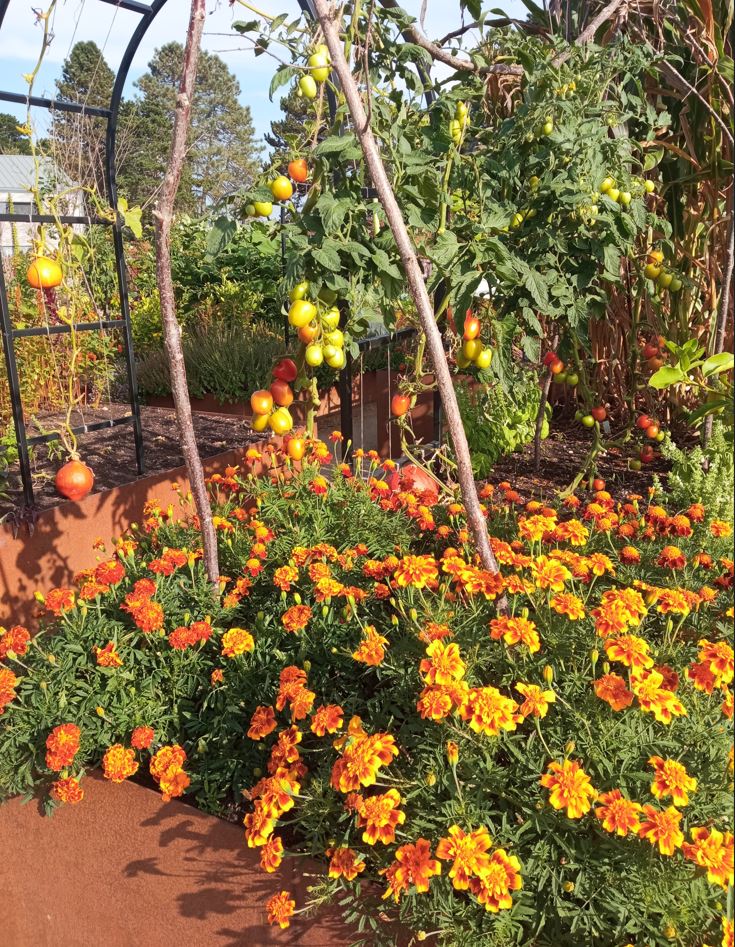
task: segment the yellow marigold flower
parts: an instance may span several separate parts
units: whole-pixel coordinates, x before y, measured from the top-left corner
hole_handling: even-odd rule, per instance
[[[263,870],[269,873],[275,872],[282,863],[284,848],[280,836],[272,835],[261,849],[260,861],[260,865]]]
[[[103,771],[104,777],[115,783],[121,783],[137,772],[139,765],[135,758],[135,751],[120,744],[113,744],[105,753],[102,760]]]
[[[506,645],[510,646],[521,643],[527,646],[530,653],[535,653],[540,650],[541,642],[534,622],[522,617],[515,617],[503,616],[496,619],[492,619],[490,623],[490,637],[495,640],[503,639]]]
[[[369,625],[364,628],[364,635],[362,640],[356,651],[352,655],[353,659],[358,662],[366,664],[370,666],[379,666],[385,658],[386,646],[389,644],[388,639],[378,633],[374,626]]]
[[[729,832],[723,833],[713,827],[697,827],[690,830],[693,843],[683,843],[682,848],[684,856],[699,866],[707,870],[707,878],[710,883],[719,885],[727,891],[728,886],[733,884],[734,855],[733,834]]]
[[[591,809],[592,801],[597,795],[596,791],[592,786],[589,776],[585,773],[577,761],[565,760],[561,764],[554,762],[550,763],[545,774],[541,776],[540,783],[543,787],[551,790],[549,802],[556,810],[566,808],[568,818],[580,818]]]
[[[618,662],[629,668],[648,668],[653,666],[654,662],[649,653],[650,647],[645,640],[637,636],[628,634],[605,640],[604,647],[609,660]]]
[[[519,860],[514,856],[509,856],[504,849],[498,849],[490,855],[488,867],[477,877],[473,877],[470,882],[470,889],[472,893],[485,908],[489,912],[496,913],[500,910],[512,907],[511,891],[521,890],[522,882],[520,872],[521,868]]]
[[[638,700],[642,710],[653,713],[656,719],[662,723],[669,724],[674,716],[687,715],[687,711],[681,702],[672,691],[662,687],[664,679],[662,674],[654,669],[650,671],[639,671],[633,674],[632,685],[633,692]]]
[[[517,721],[515,716],[518,709],[517,703],[510,698],[504,696],[496,688],[490,686],[471,689],[464,704],[461,709],[461,714],[464,720],[468,721],[472,730],[491,736],[497,736],[502,730],[511,731],[516,729]]]
[[[572,519],[558,524],[554,532],[554,539],[557,541],[566,541],[576,548],[587,544],[589,537],[589,531],[583,523],[576,519]]]
[[[290,925],[290,917],[293,916],[295,908],[295,902],[290,896],[290,892],[283,890],[270,898],[266,904],[266,910],[268,922],[272,925],[278,924],[281,929],[287,929]]]
[[[252,634],[244,628],[231,628],[222,635],[222,643],[221,654],[226,657],[233,658],[254,650],[254,640]]]
[[[582,620],[585,616],[585,610],[583,602],[577,596],[567,593],[559,593],[552,598],[549,603],[550,607],[559,614],[567,616],[571,621]]]
[[[362,838],[367,844],[374,845],[378,842],[385,844],[392,844],[395,840],[396,827],[405,823],[406,818],[405,813],[399,807],[402,801],[399,793],[393,788],[384,793],[364,798],[359,795],[355,801],[355,810],[358,815],[358,828],[364,827]]]
[[[556,696],[554,690],[544,690],[537,685],[520,682],[515,685],[515,689],[525,698],[523,703],[520,705],[519,712],[525,717],[532,716],[543,718],[547,715],[550,703],[555,702]]]
[[[456,890],[468,890],[472,877],[481,875],[488,870],[490,865],[488,853],[492,843],[487,829],[483,827],[467,834],[459,825],[452,825],[448,831],[448,837],[441,837],[436,848],[436,857],[444,861],[452,861],[452,866],[449,871],[449,876]]]
[[[560,562],[547,556],[540,556],[531,563],[531,576],[538,589],[548,589],[557,592],[563,591],[565,583],[572,578],[572,573]]]
[[[451,693],[444,685],[429,685],[422,690],[416,706],[422,719],[430,719],[436,721],[444,720],[451,712],[453,705]]]
[[[426,649],[427,657],[420,662],[419,670],[427,684],[447,685],[464,677],[466,666],[461,657],[458,645],[452,643],[445,645],[441,639],[435,639],[429,643]]]
[[[637,834],[639,829],[639,815],[642,810],[641,805],[625,798],[618,788],[599,796],[597,801],[601,803],[600,807],[595,809],[595,815],[601,822],[603,827],[606,831],[623,837],[629,834]]]
[[[695,792],[697,787],[697,780],[689,776],[684,765],[677,761],[656,756],[651,756],[648,762],[653,767],[655,775],[651,788],[652,794],[659,800],[670,796],[676,806],[686,806],[689,802],[689,793]]]
[[[733,681],[734,667],[734,654],[733,649],[725,640],[714,643],[702,638],[698,643],[700,648],[698,656],[698,661],[706,666],[715,678],[715,687],[721,687],[729,684]]]
[[[653,845],[657,845],[661,854],[666,855],[673,855],[675,850],[681,847],[684,841],[684,837],[679,827],[682,815],[674,806],[670,806],[665,810],[657,810],[652,806],[644,804],[642,820],[638,832],[640,837],[646,839]]]
[[[520,517],[518,525],[518,535],[523,539],[529,542],[538,542],[545,536],[552,533],[556,526],[556,517],[548,517],[541,515],[534,515],[529,517]]]
[[[710,523],[709,527],[711,535],[718,538],[731,536],[732,528],[728,522],[716,519],[713,519]]]

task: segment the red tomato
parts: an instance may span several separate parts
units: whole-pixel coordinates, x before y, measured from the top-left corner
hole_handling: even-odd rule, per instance
[[[415,465],[410,464],[394,472],[388,481],[390,487],[393,491],[406,490],[414,492],[425,492],[429,495],[430,505],[437,503],[439,496],[437,482],[423,470]]]
[[[636,427],[642,430],[644,430],[648,428],[652,422],[652,420],[646,414],[639,416],[636,422]]]
[[[410,410],[410,396],[403,394],[396,394],[392,397],[391,404],[391,413],[396,417],[402,417]]]
[[[593,479],[592,486],[593,490],[597,492],[605,490],[606,484],[604,480],[600,478]]]
[[[660,426],[655,422],[650,424],[646,429],[646,435],[649,439],[654,440],[657,438],[660,430]]]
[[[272,383],[269,390],[274,403],[281,407],[287,407],[294,401],[294,395],[290,386],[287,382],[277,378]]]
[[[590,413],[597,422],[602,423],[606,419],[607,415],[606,409],[602,406],[598,406],[591,409]]]
[[[476,340],[480,334],[480,330],[481,328],[479,319],[473,315],[469,310],[464,322],[464,330],[463,337],[465,341]]]
[[[655,452],[652,446],[648,445],[644,445],[641,449],[639,453],[640,460],[644,463],[648,464],[652,462],[655,457]]]
[[[251,396],[250,402],[252,410],[255,415],[269,415],[273,408],[273,399],[272,395],[269,391],[261,389],[254,392]]]
[[[308,166],[306,160],[302,158],[299,158],[292,161],[288,164],[288,174],[292,180],[298,183],[305,183],[308,177]]]
[[[552,374],[557,375],[564,371],[565,366],[563,360],[556,358],[550,363],[549,367]]]
[[[555,352],[549,350],[544,356],[543,360],[543,364],[548,367],[557,360],[557,356]]]
[[[274,378],[290,383],[296,379],[298,372],[295,362],[289,358],[283,358],[273,367],[272,374]]]
[[[644,359],[647,359],[655,357],[659,355],[659,346],[651,342],[650,342],[645,344],[642,350],[642,355]]]
[[[55,479],[55,486],[58,493],[68,499],[78,502],[89,494],[94,484],[94,473],[88,466],[79,460],[74,459],[63,465],[57,472]]]

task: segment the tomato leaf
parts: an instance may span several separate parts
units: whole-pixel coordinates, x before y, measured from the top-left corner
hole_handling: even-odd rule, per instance
[[[724,352],[710,356],[702,365],[701,368],[702,374],[706,377],[728,371],[732,369],[734,365],[734,358],[732,353]]]
[[[679,367],[669,366],[664,366],[653,374],[649,380],[649,385],[654,388],[658,389],[662,389],[684,381],[687,377]]]

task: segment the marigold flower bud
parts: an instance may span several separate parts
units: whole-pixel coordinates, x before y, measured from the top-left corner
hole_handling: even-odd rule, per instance
[[[56,662],[56,656],[52,654],[47,655],[47,657],[48,663],[55,664]]]
[[[524,607],[521,611],[521,617],[525,619],[528,619],[529,615],[529,609]]]
[[[546,665],[543,670],[543,677],[546,682],[550,684],[554,678],[554,670],[550,665]]]
[[[416,608],[411,608],[409,612],[409,615],[412,621],[415,622],[418,620],[418,612]]]
[[[259,767],[255,767],[253,771],[253,775],[257,778],[259,779],[263,774],[263,769]]]
[[[104,718],[105,716],[105,711],[103,707],[99,706],[98,705],[95,709],[97,714],[100,718]]]
[[[422,941],[426,940],[427,934],[424,930],[421,930],[416,933],[416,940],[418,941]]]
[[[294,594],[294,600],[296,604],[301,604],[302,600],[301,594],[297,592],[295,593]]]
[[[451,766],[456,766],[458,759],[459,747],[454,741],[448,741],[446,747],[447,759]]]
[[[602,666],[603,672],[604,674],[608,674],[610,671],[610,666],[609,662],[605,661]]]
[[[304,671],[308,673],[311,669],[312,665],[311,661],[307,659],[303,663],[303,667]]]
[[[431,787],[435,785],[437,780],[435,773],[431,772],[426,776],[426,784]]]
[[[391,623],[395,626],[399,625],[399,620],[397,615],[393,614],[391,617]]]
[[[599,659],[600,654],[597,649],[592,649],[590,653],[590,658],[593,668],[595,667]]]
[[[329,612],[329,608],[327,605],[323,605],[321,611],[322,617],[326,618],[328,616]]]
[[[575,751],[576,747],[575,741],[571,740],[567,742],[565,747],[565,751],[567,755],[571,754]]]
[[[45,598],[41,592],[39,591],[35,591],[34,593],[34,597],[38,602],[42,604],[45,602]]]

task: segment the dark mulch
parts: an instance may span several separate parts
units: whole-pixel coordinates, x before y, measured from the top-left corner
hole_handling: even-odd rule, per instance
[[[81,457],[95,472],[94,493],[137,480],[137,473],[132,426],[124,425],[116,428],[92,432],[79,436],[79,450]],[[174,412],[164,408],[142,407],[145,475],[151,475],[182,466],[183,460]],[[252,432],[248,422],[228,416],[196,414],[194,418],[195,433],[201,456],[206,458],[263,437]],[[63,502],[54,490],[54,475],[65,459],[58,443],[37,446],[33,455],[34,487],[37,507],[44,510]],[[0,497],[0,516],[23,505],[19,467],[15,465],[9,470],[8,499]],[[121,405],[108,405],[95,410],[85,409],[83,418],[74,418],[72,424],[86,423],[90,424],[129,413],[129,407]],[[45,432],[56,430],[64,423],[61,416],[49,416],[42,419]],[[29,431],[29,436],[40,432],[35,428]]]

